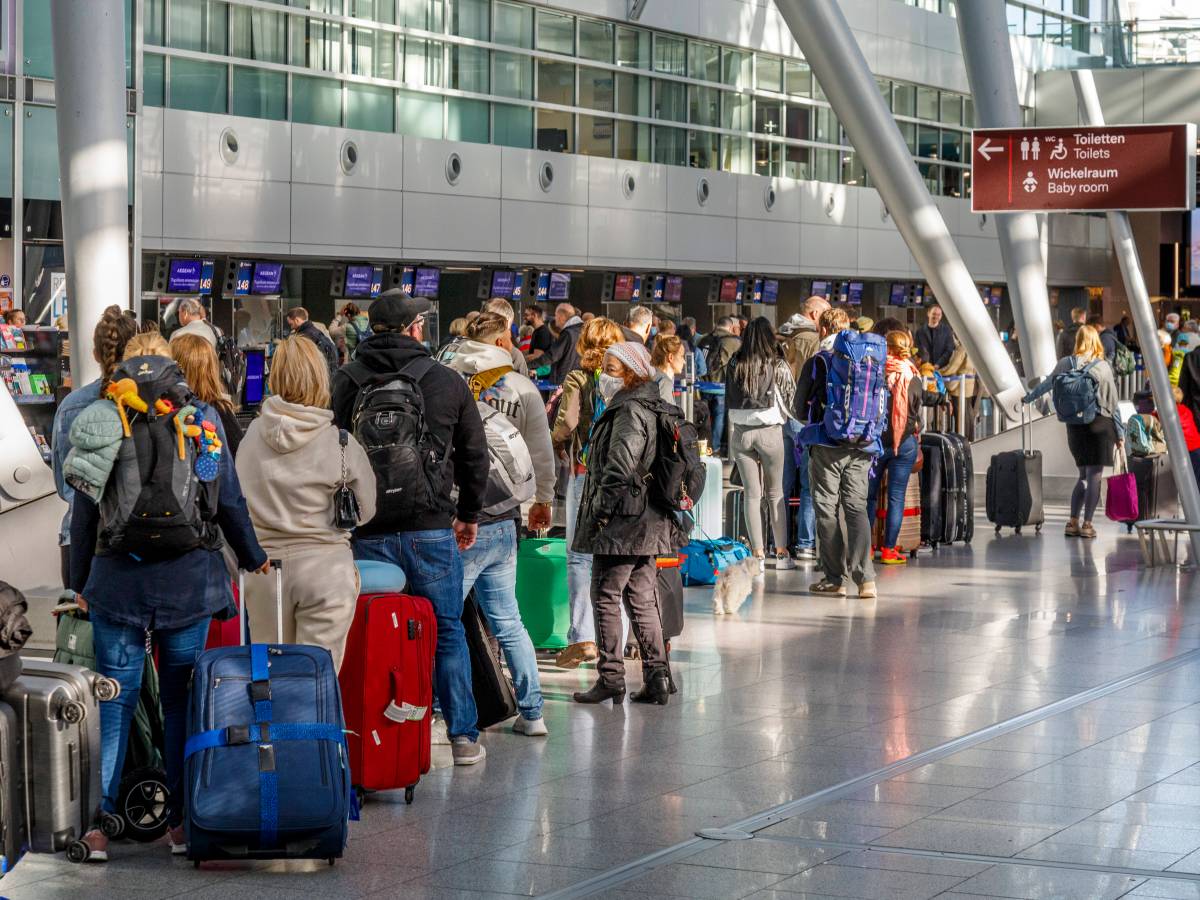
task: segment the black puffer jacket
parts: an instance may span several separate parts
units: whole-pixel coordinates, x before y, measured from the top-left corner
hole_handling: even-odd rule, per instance
[[[658,389],[652,380],[633,388],[618,392],[596,424],[592,434],[588,457],[588,466],[573,547],[576,552],[607,555],[661,555],[675,552],[686,543],[686,538],[669,515],[648,502],[647,472],[656,452],[657,416],[645,404],[659,401]]]

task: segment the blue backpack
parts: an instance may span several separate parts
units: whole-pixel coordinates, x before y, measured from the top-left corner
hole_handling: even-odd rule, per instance
[[[681,575],[684,585],[710,585],[716,583],[719,572],[736,563],[750,556],[750,551],[745,545],[728,537],[722,537],[715,539],[693,539],[680,551]]]
[[[887,347],[885,339],[880,335],[844,330],[836,336],[832,353],[828,360],[827,395],[823,426],[826,437],[833,440],[864,444],[874,443],[886,428],[888,393],[886,385],[886,367]]]
[[[1090,372],[1100,360],[1095,360],[1082,367],[1075,367],[1054,377],[1052,396],[1058,420],[1068,424],[1089,424],[1094,421],[1099,412],[1097,379]]]

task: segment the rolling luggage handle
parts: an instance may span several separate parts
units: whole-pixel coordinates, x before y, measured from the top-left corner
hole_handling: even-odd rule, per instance
[[[282,576],[282,561],[278,559],[268,559],[269,564],[275,573],[277,621],[277,636],[276,643],[283,644],[283,625],[282,621],[283,607]],[[247,597],[245,589],[245,571],[239,568],[238,573],[238,591],[239,595],[238,616],[239,646],[246,646],[246,613]]]

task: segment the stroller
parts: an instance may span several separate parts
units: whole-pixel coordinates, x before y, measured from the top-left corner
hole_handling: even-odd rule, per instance
[[[164,745],[164,725],[159,696],[159,682],[148,631],[144,667],[138,706],[132,723],[117,802],[116,818],[120,820],[121,828],[113,835],[114,828],[105,821],[104,830],[111,837],[127,837],[138,842],[151,842],[166,833],[168,789],[161,749]],[[55,610],[59,617],[56,636],[55,662],[77,665],[96,670],[92,625],[85,611],[72,603],[61,605]]]

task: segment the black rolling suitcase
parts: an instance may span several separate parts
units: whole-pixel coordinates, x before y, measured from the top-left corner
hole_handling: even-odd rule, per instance
[[[24,749],[22,725],[12,707],[5,703],[0,703],[0,765],[4,774],[0,781],[0,877],[7,873],[17,861],[28,843],[24,801]]]
[[[1022,406],[1022,449],[993,454],[987,473],[986,486],[986,510],[988,521],[994,523],[996,535],[1005,527],[1013,527],[1018,535],[1024,526],[1033,525],[1039,533],[1045,520],[1043,500],[1043,463],[1041,451],[1028,448],[1026,441],[1026,420]]]
[[[1168,458],[1165,453],[1152,456],[1138,457],[1128,456],[1128,470],[1134,474],[1137,486],[1138,500],[1138,514],[1140,520],[1158,518],[1159,489],[1161,477],[1168,464]],[[1133,523],[1126,523],[1130,533],[1133,529]]]
[[[512,680],[502,667],[500,655],[487,628],[486,622],[472,592],[465,600],[462,619],[470,656],[473,692],[478,714],[478,728],[483,729],[511,718],[519,713]]]
[[[941,432],[928,432],[921,435],[921,446],[924,462],[920,477],[921,501],[921,542],[935,548],[940,544],[971,541],[974,533],[973,462],[970,444],[960,435]]]
[[[679,555],[657,558],[656,596],[664,640],[669,642],[673,638],[681,634],[684,626],[683,587]]]

